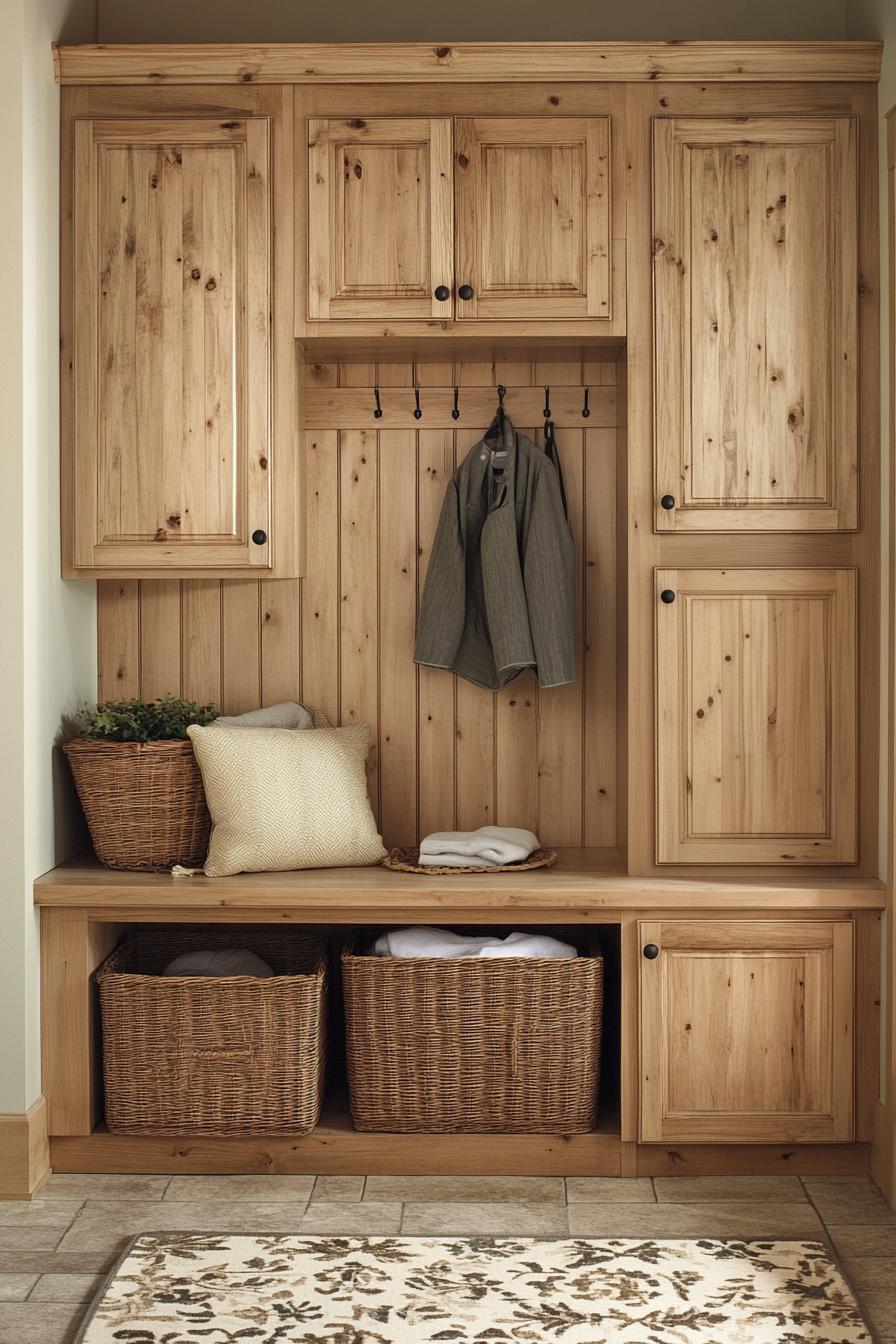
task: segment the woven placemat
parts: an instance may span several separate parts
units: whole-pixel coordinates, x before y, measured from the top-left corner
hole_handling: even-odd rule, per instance
[[[538,848],[524,861],[505,865],[467,866],[461,867],[420,865],[419,860],[419,847],[413,848],[393,848],[382,862],[385,867],[395,871],[429,875],[454,875],[517,872],[552,866],[556,862],[558,855],[555,849]]]

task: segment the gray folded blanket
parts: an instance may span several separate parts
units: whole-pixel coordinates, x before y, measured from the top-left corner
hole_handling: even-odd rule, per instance
[[[230,726],[276,728],[302,730],[310,729],[315,726],[312,712],[304,705],[297,702],[284,702],[278,704],[253,710],[234,716],[218,716],[214,723]]]
[[[163,972],[164,977],[216,977],[249,976],[260,978],[270,978],[275,974],[268,963],[248,949],[201,949],[179,955],[166,966]]]

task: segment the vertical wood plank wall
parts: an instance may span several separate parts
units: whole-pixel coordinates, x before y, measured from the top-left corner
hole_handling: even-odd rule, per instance
[[[618,411],[612,416],[617,370],[614,352],[598,360],[314,365],[305,370],[308,389],[358,388],[363,414],[350,419],[367,427],[308,429],[305,437],[306,577],[302,580],[140,580],[99,582],[99,698],[152,697],[167,693],[215,703],[228,714],[285,699],[299,698],[323,710],[334,723],[369,722],[376,742],[370,758],[370,795],[387,845],[411,844],[430,830],[494,823],[532,827],[547,845],[617,846],[616,483]],[[494,695],[442,671],[415,667],[412,661],[415,620],[446,480],[488,423],[458,430],[448,416],[427,414],[426,387],[467,388],[492,388],[525,386],[557,388],[563,406],[580,406],[568,389],[590,385],[602,408],[586,421],[577,409],[554,417],[579,562],[576,683],[542,692],[529,671]],[[412,406],[414,381],[422,387],[423,419],[407,428],[375,428],[372,386],[378,381],[385,406],[391,388],[403,388],[402,405]],[[517,418],[517,428],[536,432]],[[506,410],[514,416],[512,392]]]

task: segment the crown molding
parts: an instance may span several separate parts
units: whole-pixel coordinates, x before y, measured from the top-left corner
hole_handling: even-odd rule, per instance
[[[55,78],[62,84],[272,84],[443,82],[495,82],[788,81],[878,81],[882,47],[878,42],[576,42],[530,43],[473,42],[438,45],[428,43],[76,45],[53,44]]]

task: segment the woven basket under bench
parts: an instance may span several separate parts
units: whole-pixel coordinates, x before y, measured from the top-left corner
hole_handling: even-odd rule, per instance
[[[326,949],[322,936],[287,928],[258,929],[208,927],[144,931],[126,939],[96,971],[101,1007],[107,1128],[119,1133],[227,1135],[279,1132],[308,1133],[318,1123],[323,1095],[326,1046]],[[191,950],[225,947],[248,948],[272,966],[274,977],[162,977],[163,968],[175,957]]]
[[[596,1120],[603,1017],[603,957],[596,955],[567,959],[530,958],[396,958],[358,955],[357,947],[349,944],[341,957],[346,1019],[346,1041],[351,1113],[357,1130],[387,1132],[488,1132],[573,1134],[593,1130]]]

